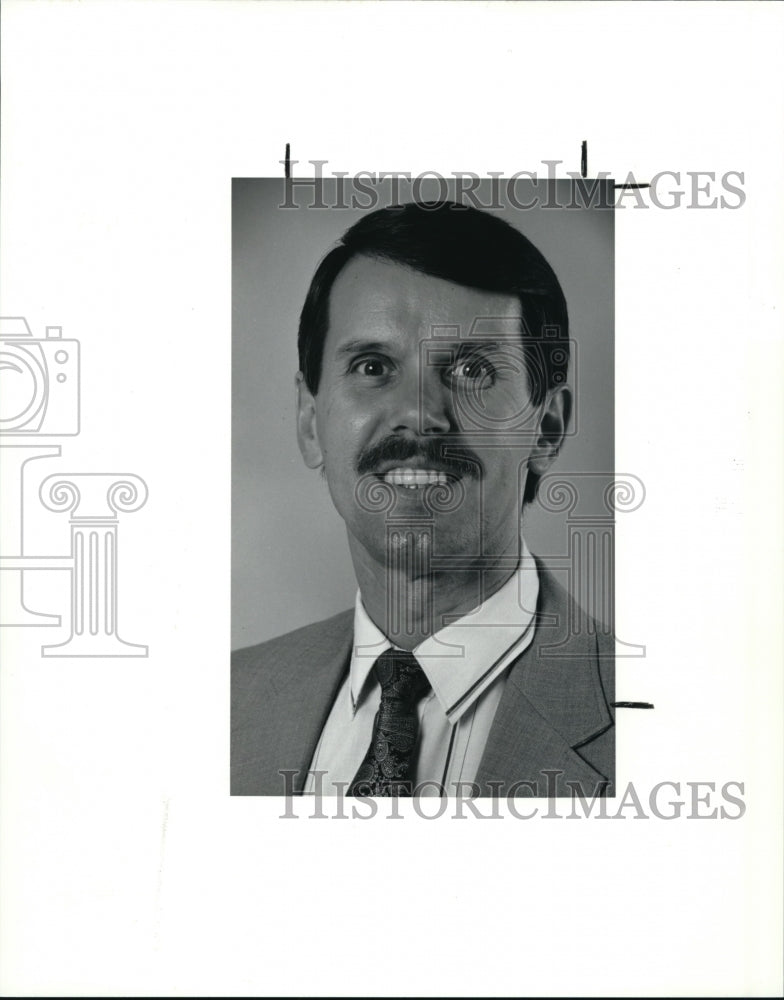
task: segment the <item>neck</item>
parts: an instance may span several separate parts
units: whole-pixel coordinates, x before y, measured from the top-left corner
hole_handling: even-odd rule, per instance
[[[504,565],[488,565],[485,557],[482,567],[458,571],[436,572],[422,568],[422,557],[416,553],[399,553],[382,565],[375,561],[362,550],[355,552],[352,545],[352,557],[364,607],[373,622],[394,645],[406,650],[412,650],[428,637],[444,627],[447,617],[461,617],[476,608],[496,592],[508,581],[515,571],[507,558]],[[519,556],[519,545],[517,550],[511,549],[504,556]]]

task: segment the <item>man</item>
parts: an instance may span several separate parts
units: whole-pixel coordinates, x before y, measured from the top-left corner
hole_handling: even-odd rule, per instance
[[[335,507],[344,521],[359,588],[354,610],[234,654],[232,683],[232,794],[525,795],[607,794],[614,777],[613,662],[609,641],[531,554],[522,535],[522,508],[534,500],[537,484],[559,452],[570,417],[568,315],[560,284],[545,258],[523,235],[498,217],[446,201],[437,205],[413,203],[372,212],[351,228],[315,271],[299,327],[298,441],[305,463],[324,474]]]

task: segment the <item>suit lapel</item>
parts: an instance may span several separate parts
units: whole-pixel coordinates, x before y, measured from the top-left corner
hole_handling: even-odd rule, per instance
[[[610,742],[595,761],[587,745],[612,727],[613,721],[602,684],[597,655],[596,627],[539,563],[540,592],[534,640],[511,668],[476,777],[483,795],[506,795],[511,785],[527,781],[515,793],[523,795],[570,795],[566,781],[578,782],[584,794],[591,794],[605,781],[612,779]],[[547,776],[546,770],[563,772]]]
[[[301,795],[316,746],[349,664],[353,632],[353,612],[349,611],[329,622],[329,628],[323,631],[315,642],[299,647],[293,659],[282,661],[271,677],[272,701],[269,717],[271,728],[267,738],[277,747],[275,758],[283,769],[299,771],[294,778],[294,793]],[[270,777],[281,788],[281,778],[277,774]]]

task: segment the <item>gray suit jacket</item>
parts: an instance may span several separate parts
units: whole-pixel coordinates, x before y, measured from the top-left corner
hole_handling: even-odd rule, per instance
[[[476,778],[481,796],[566,796],[575,788],[585,795],[612,794],[615,758],[612,704],[614,697],[614,642],[573,600],[539,562],[540,589],[533,642],[511,666]],[[231,795],[282,795],[288,789],[300,795],[319,736],[349,666],[353,633],[353,610],[232,654]],[[285,786],[280,770],[296,771]]]

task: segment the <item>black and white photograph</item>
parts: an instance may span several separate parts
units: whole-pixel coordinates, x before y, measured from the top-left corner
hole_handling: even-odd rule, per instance
[[[614,794],[614,647],[612,637],[613,514],[617,489],[613,474],[613,188],[608,180],[475,179],[470,186],[431,176],[407,184],[415,200],[388,203],[406,179],[363,185],[275,179],[236,179],[233,189],[233,610],[236,635],[272,639],[236,651],[232,679],[232,794],[465,795],[570,795]],[[307,626],[276,637],[282,623]]]

